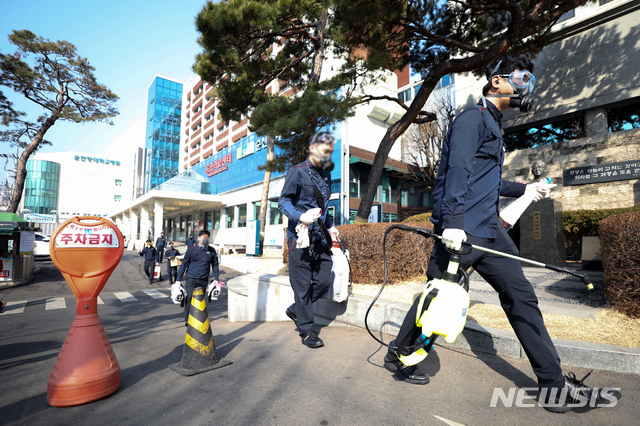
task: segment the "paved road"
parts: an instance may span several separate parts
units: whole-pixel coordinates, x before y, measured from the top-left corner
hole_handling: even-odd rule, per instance
[[[78,407],[54,408],[46,405],[46,382],[74,315],[75,299],[61,276],[49,262],[42,263],[43,270],[34,283],[0,291],[2,301],[28,301],[22,312],[0,315],[0,424],[22,425],[309,425],[457,425],[517,424],[636,425],[640,416],[640,376],[595,371],[587,381],[591,386],[620,386],[624,395],[616,407],[562,415],[551,414],[539,407],[521,408],[489,407],[494,388],[536,387],[532,370],[526,362],[439,347],[431,353],[426,368],[433,378],[428,386],[414,387],[397,380],[381,367],[383,351],[362,329],[327,327],[321,331],[327,347],[315,351],[302,346],[292,323],[229,323],[226,318],[226,293],[208,309],[219,354],[234,362],[229,367],[191,377],[184,377],[166,367],[180,360],[185,331],[178,308],[167,298],[153,298],[143,291],[153,289],[164,295],[169,294],[167,281],[149,286],[139,271],[136,254],[128,252],[101,294],[100,315],[122,369],[120,390],[108,398]],[[48,311],[46,299],[64,297],[66,307],[52,302]],[[125,292],[137,299],[125,302],[113,294]],[[222,278],[227,280],[238,274],[228,268]],[[578,377],[587,373],[584,369],[574,369]]]

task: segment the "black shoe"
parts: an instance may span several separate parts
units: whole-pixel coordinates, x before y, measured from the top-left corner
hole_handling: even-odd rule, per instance
[[[586,411],[597,408],[614,406],[621,396],[621,392],[616,389],[599,388],[593,389],[584,384],[584,380],[591,374],[592,370],[580,380],[577,379],[574,373],[570,372],[564,376],[564,387],[568,388],[567,401],[573,408],[582,408]]]
[[[301,335],[302,343],[310,348],[319,348],[324,346],[323,341],[319,338],[317,330],[312,329],[310,332]]]
[[[571,399],[567,397],[568,391],[564,390],[564,388],[553,388],[549,387],[545,388],[539,387],[539,397],[538,399],[539,405],[549,412],[558,413],[565,413],[573,409],[568,405]]]
[[[429,383],[430,379],[427,373],[422,372],[415,366],[408,366],[404,364],[393,354],[387,353],[384,359],[384,367],[389,371],[396,374],[406,382],[411,384],[424,385]]]
[[[292,305],[286,309],[286,314],[294,323],[297,328],[298,326],[297,319],[297,315],[290,309],[295,305]]]

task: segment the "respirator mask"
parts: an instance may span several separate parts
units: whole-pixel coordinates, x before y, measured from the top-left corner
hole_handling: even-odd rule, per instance
[[[311,149],[314,145],[321,144],[329,144],[333,146],[335,139],[332,135],[327,132],[319,132],[314,135],[311,140],[310,145],[310,153],[319,163],[320,167],[330,172],[334,169],[335,165],[331,160],[331,154],[323,155],[318,154],[315,149]]]
[[[496,75],[507,80],[514,90],[514,94],[485,95],[485,97],[501,98],[506,97],[510,98],[509,106],[512,108],[517,108],[522,112],[527,113],[532,109],[534,102],[534,98],[530,96],[534,89],[536,82],[535,76],[531,72],[524,70],[516,70],[509,74],[496,74],[501,62],[500,60],[489,79]]]

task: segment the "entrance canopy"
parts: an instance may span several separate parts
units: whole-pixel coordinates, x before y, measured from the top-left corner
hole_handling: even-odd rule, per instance
[[[213,209],[225,206],[222,201],[222,197],[216,195],[174,191],[160,190],[152,190],[140,197],[123,205],[121,209],[108,215],[110,219],[114,221],[128,239],[146,239],[152,217],[153,228],[158,233],[163,227],[164,215],[174,217],[180,215],[192,214],[193,210]],[[138,219],[140,219],[140,232],[138,228]]]

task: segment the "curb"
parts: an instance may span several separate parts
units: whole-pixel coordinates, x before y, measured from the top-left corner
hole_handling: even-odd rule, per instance
[[[640,348],[635,348],[558,339],[552,339],[564,366],[588,368],[625,373],[640,374]],[[518,359],[528,360],[515,333],[484,326],[467,321],[464,329],[453,344],[446,343],[443,338],[436,340],[436,345],[444,347],[467,350]],[[347,301],[339,303],[324,299],[318,300],[314,305],[315,323],[324,326],[340,326],[364,328],[364,316],[373,299],[365,296],[351,295]],[[252,286],[261,287],[269,287],[269,291],[282,295],[289,293],[293,296],[287,277],[270,274],[253,274],[234,278],[228,282],[230,321],[235,321],[232,317],[235,310],[232,304],[247,298]],[[393,336],[397,334],[410,306],[402,303],[379,299],[370,310],[368,325],[372,332],[379,332]],[[267,311],[270,303],[279,303],[277,298],[260,298],[268,306],[254,306],[255,310]],[[284,314],[272,317],[271,321],[289,320]],[[275,310],[282,310],[287,307],[273,306]]]

